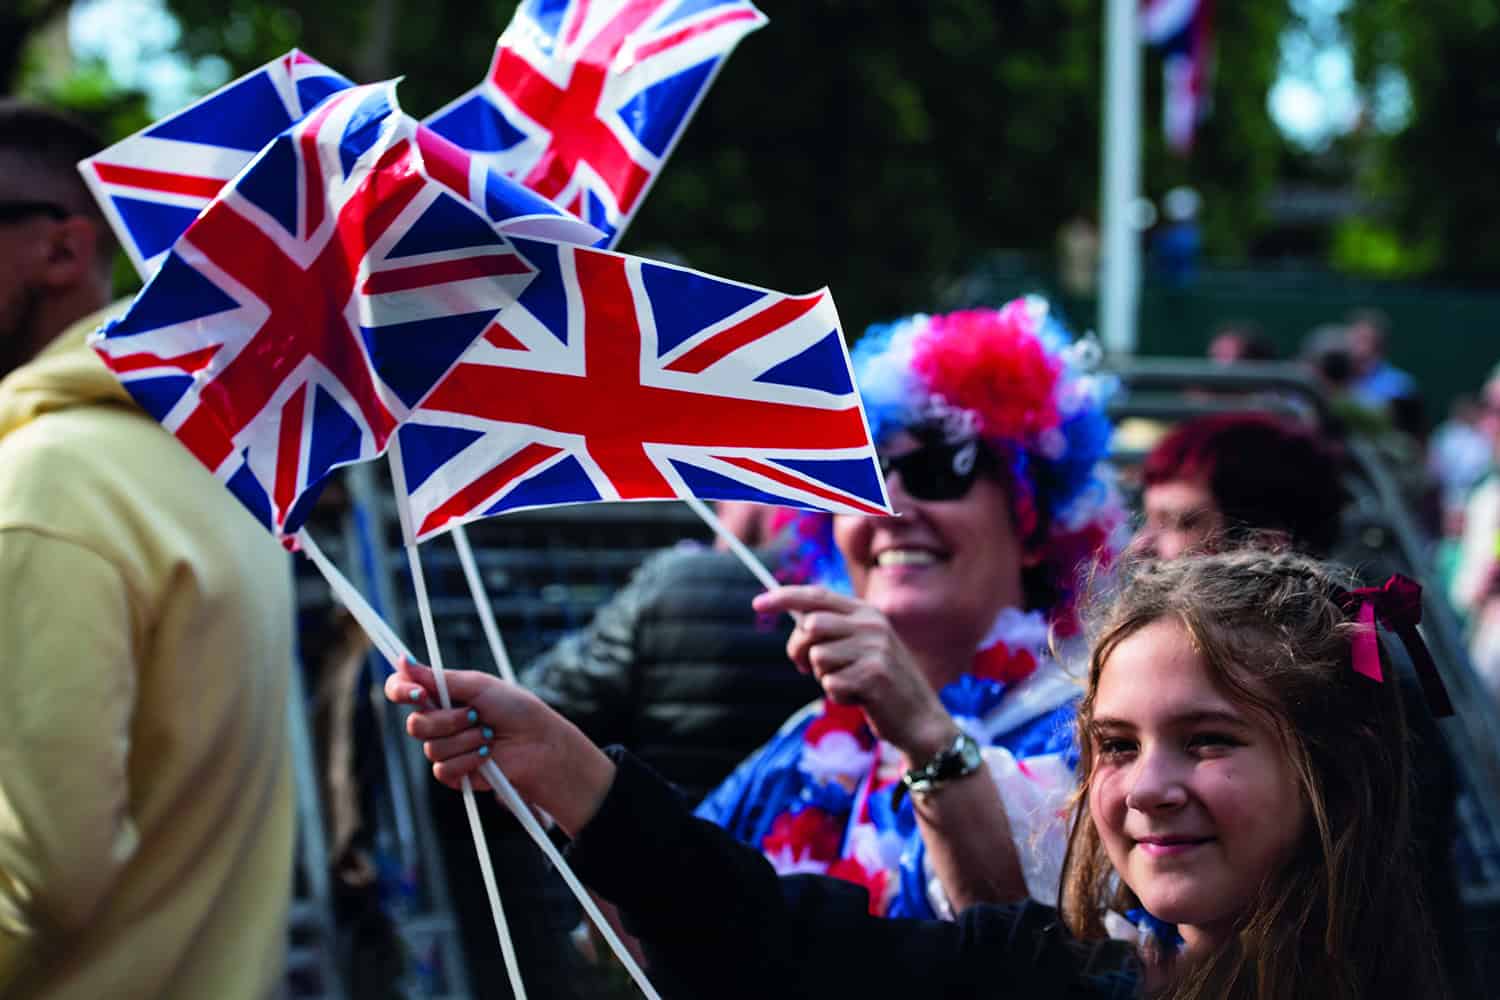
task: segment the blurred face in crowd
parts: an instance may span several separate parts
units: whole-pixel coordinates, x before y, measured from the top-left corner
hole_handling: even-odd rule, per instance
[[[1153,916],[1181,925],[1185,938],[1196,932],[1221,941],[1266,878],[1290,859],[1308,821],[1308,812],[1291,764],[1270,721],[1221,693],[1187,631],[1175,620],[1163,619],[1146,626],[1121,641],[1107,658],[1096,687],[1090,741],[1094,761],[1088,792],[1089,813],[1114,868]]]
[[[1500,458],[1500,376],[1490,378],[1485,386],[1480,399],[1477,426],[1490,440]]]
[[[918,647],[933,641],[975,649],[1004,607],[1023,605],[1021,572],[1026,556],[1015,531],[1008,492],[1002,483],[982,472],[987,462],[977,441],[961,445],[924,444],[903,431],[884,443],[880,450],[887,466],[887,488],[896,517],[836,516],[834,538],[844,558],[855,593],[886,615],[905,642]],[[968,667],[967,661],[955,665],[955,673]]]
[[[41,296],[41,273],[44,258],[42,253],[44,234],[53,221],[44,213],[28,209],[25,205],[33,200],[24,181],[27,173],[9,152],[0,149],[0,378],[28,359],[32,352],[31,341],[37,307]]]
[[[99,222],[84,213],[83,194],[72,177],[60,184],[50,179],[26,159],[0,147],[0,378],[31,358],[70,321],[107,303],[109,290],[107,261],[96,256]],[[58,302],[68,300],[67,310],[59,310]]]
[[[1215,336],[1210,343],[1208,353],[1209,358],[1219,364],[1230,364],[1243,360],[1246,352],[1246,345],[1243,337],[1236,333],[1222,333]]]
[[[1365,321],[1359,321],[1351,324],[1347,329],[1346,338],[1347,349],[1357,370],[1361,372],[1367,371],[1378,365],[1384,355],[1384,337],[1382,331],[1372,323]]]
[[[1205,483],[1191,480],[1171,480],[1146,487],[1143,494],[1144,524],[1138,536],[1138,544],[1161,559],[1173,559],[1190,550],[1200,547],[1224,527],[1224,519],[1216,504],[1214,496]]]

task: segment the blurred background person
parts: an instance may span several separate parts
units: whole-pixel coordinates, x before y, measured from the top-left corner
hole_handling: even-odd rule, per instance
[[[1479,399],[1472,394],[1460,394],[1451,403],[1448,418],[1433,431],[1428,448],[1428,472],[1437,482],[1441,491],[1443,510],[1444,536],[1454,536],[1462,533],[1463,511],[1470,493],[1484,478],[1493,464],[1493,444],[1482,428],[1483,409]]]
[[[1273,533],[1290,546],[1311,555],[1326,556],[1338,537],[1340,512],[1348,499],[1340,478],[1338,453],[1311,431],[1266,414],[1222,414],[1186,421],[1178,425],[1149,452],[1142,465],[1143,524],[1136,541],[1162,558],[1173,558],[1221,536]]]
[[[1500,366],[1496,366],[1483,388],[1477,427],[1489,445],[1491,461],[1487,475],[1469,495],[1462,514],[1462,533],[1459,538],[1450,594],[1453,604],[1467,619],[1470,637],[1470,649],[1475,668],[1493,698],[1500,702],[1500,470],[1500,395]]]
[[[1211,336],[1206,355],[1217,364],[1228,365],[1243,361],[1278,361],[1279,355],[1275,345],[1256,322],[1245,320],[1232,320],[1219,325]]]
[[[1152,254],[1157,274],[1167,284],[1174,287],[1185,287],[1193,284],[1197,277],[1203,240],[1199,219],[1203,198],[1193,187],[1179,186],[1167,191],[1162,200],[1163,223],[1153,235],[1151,243]]]
[[[1392,401],[1404,397],[1418,397],[1421,389],[1409,373],[1395,367],[1387,358],[1390,321],[1384,312],[1374,309],[1359,309],[1349,315],[1345,324],[1346,344],[1354,370],[1352,389],[1354,397],[1368,408],[1379,411],[1388,408]]]

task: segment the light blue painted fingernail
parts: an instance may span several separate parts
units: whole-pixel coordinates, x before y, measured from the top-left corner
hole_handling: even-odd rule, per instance
[[[487,757],[491,751],[487,745],[485,746],[481,746],[478,751],[478,755],[482,757]]]
[[[486,741],[494,739],[494,731],[489,727],[484,727],[482,730],[482,736]]]
[[[471,708],[467,713],[467,721],[471,724],[478,721],[478,716],[477,711]]]
[[[412,688],[409,694],[409,697],[412,702],[421,702],[423,695],[423,691],[419,688]]]

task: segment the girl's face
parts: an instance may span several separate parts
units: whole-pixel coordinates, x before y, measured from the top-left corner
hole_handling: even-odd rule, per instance
[[[1107,658],[1096,688],[1091,736],[1095,763],[1089,790],[1089,811],[1114,868],[1153,916],[1217,937],[1230,930],[1265,878],[1287,862],[1304,830],[1308,811],[1292,767],[1270,725],[1220,693],[1184,628],[1174,620],[1159,620],[1120,642]]]

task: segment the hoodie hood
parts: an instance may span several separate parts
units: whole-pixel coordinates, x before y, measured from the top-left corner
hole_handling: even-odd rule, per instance
[[[110,404],[135,405],[127,391],[86,342],[89,334],[107,321],[123,313],[129,304],[127,299],[78,321],[66,330],[33,359],[0,381],[0,440],[45,413],[87,405]]]

